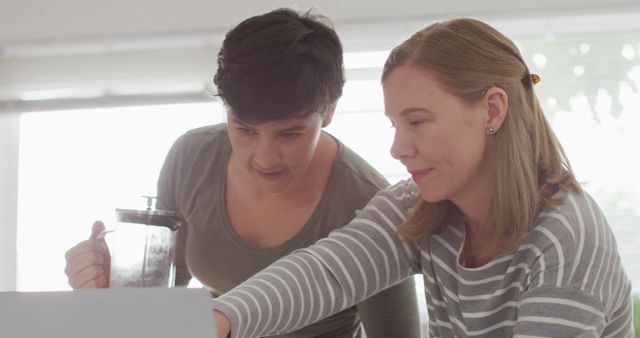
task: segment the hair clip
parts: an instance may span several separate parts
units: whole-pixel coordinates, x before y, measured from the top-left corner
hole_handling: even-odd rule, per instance
[[[537,74],[531,74],[530,76],[531,80],[534,85],[540,82],[541,79],[539,75]]]

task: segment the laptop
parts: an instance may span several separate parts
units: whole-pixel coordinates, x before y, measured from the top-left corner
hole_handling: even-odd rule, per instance
[[[210,338],[217,338],[213,316],[210,294],[204,289],[176,288],[114,288],[47,292],[0,292],[0,337],[7,338],[173,338],[179,337]]]

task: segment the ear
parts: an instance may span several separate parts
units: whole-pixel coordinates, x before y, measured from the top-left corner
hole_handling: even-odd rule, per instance
[[[334,113],[335,113],[336,105],[334,104],[333,106],[332,104],[324,115],[323,118],[322,126],[323,128],[327,126],[331,123]]]
[[[487,113],[485,121],[485,127],[488,134],[494,134],[501,128],[507,114],[508,108],[508,97],[506,93],[503,89],[496,87],[491,87],[485,94]]]

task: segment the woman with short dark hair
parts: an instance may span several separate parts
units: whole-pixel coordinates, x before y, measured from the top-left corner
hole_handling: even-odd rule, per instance
[[[271,263],[297,249],[311,245],[335,229],[348,223],[387,182],[376,170],[338,140],[321,129],[330,123],[344,84],[342,49],[339,39],[325,17],[283,9],[246,19],[226,35],[218,57],[218,68],[214,81],[227,111],[227,123],[189,131],[178,139],[169,152],[159,178],[157,208],[178,212],[187,223],[179,229],[176,253],[176,285],[186,285],[193,275],[216,296],[220,296]],[[421,335],[414,282],[408,279],[398,285],[372,295],[330,316],[310,318],[315,324],[301,326],[291,312],[272,320],[296,326],[301,329],[282,337],[364,337],[363,328],[369,338],[397,337],[416,338]],[[92,238],[71,249],[67,255],[67,274],[73,288],[108,286],[108,253],[100,241]],[[309,296],[295,293],[291,304],[304,301]],[[103,225],[99,222],[94,229],[94,235],[102,231]],[[310,268],[303,265],[296,268],[303,270]],[[265,313],[262,319],[267,320],[271,316]]]

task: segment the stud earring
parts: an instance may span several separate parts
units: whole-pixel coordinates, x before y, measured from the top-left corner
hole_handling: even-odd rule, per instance
[[[490,134],[492,134],[496,131],[495,130],[493,127],[489,127],[487,131],[489,135]]]

